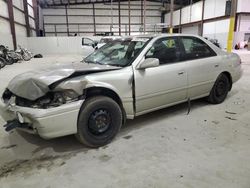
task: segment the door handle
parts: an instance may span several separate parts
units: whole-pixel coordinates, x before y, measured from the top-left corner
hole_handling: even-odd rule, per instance
[[[214,67],[217,67],[215,68],[219,67],[219,64],[215,64]]]
[[[182,75],[186,72],[185,71],[182,71],[178,72],[178,75]]]

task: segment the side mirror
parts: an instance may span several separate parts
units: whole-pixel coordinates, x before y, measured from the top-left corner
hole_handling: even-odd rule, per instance
[[[93,48],[96,48],[98,43],[99,42],[94,42],[91,44]]]
[[[155,58],[148,58],[144,60],[138,67],[138,69],[145,69],[154,67],[158,67],[159,65],[159,59]]]

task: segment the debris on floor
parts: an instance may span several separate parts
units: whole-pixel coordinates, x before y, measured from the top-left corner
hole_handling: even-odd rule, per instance
[[[230,120],[238,120],[236,119],[228,116],[224,117]]]
[[[17,146],[16,144],[14,144],[10,145],[1,147],[1,149],[8,149],[13,148]]]
[[[238,113],[228,111],[224,111],[228,114],[231,114],[234,115]]]

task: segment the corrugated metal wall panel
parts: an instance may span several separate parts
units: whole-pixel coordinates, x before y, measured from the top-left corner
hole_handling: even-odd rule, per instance
[[[93,7],[92,3],[87,5],[71,5],[67,7],[69,31],[70,34],[75,33],[77,30],[79,35],[90,34],[94,34],[94,26]],[[116,35],[119,34],[119,23],[118,2],[113,3],[113,14],[111,11],[111,3],[100,4],[102,3],[94,4],[95,10],[95,17],[96,31],[97,33],[104,32],[109,32],[112,21],[113,21],[113,31]],[[57,30],[58,32],[65,32],[64,35],[67,36],[67,27],[65,6],[58,7],[52,8],[46,8],[42,10],[44,16],[45,34],[51,34],[51,32],[55,32],[54,25],[58,25],[55,27],[59,28],[59,25],[65,24],[63,31],[60,29]],[[131,9],[132,9],[130,13],[131,17],[131,31],[138,33],[142,23],[141,12],[141,1],[131,1]],[[161,3],[146,2],[146,8],[149,10],[146,10],[146,24],[155,24],[161,22],[161,13],[159,10],[162,5]],[[123,35],[128,32],[128,2],[121,2],[120,8],[121,22],[121,32]],[[146,26],[151,27],[149,31],[153,30],[153,26]],[[52,28],[51,24],[54,24]],[[63,33],[57,33],[61,35]]]

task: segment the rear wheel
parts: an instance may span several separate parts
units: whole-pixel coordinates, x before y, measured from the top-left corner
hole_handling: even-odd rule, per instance
[[[78,119],[78,131],[76,136],[80,142],[90,147],[99,147],[108,144],[116,135],[119,131],[121,127],[122,123],[122,112],[120,107],[115,101],[108,97],[102,96],[96,96],[98,97],[93,97],[86,100],[83,105],[80,111]]]
[[[230,89],[230,82],[228,78],[225,74],[220,74],[215,83],[212,89],[208,98],[208,101],[213,104],[219,104],[223,102],[227,96],[228,93]]]

